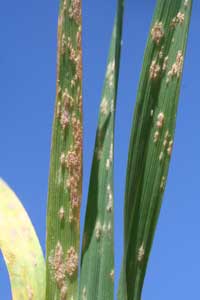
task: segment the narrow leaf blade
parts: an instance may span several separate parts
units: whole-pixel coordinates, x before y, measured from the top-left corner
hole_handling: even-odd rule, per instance
[[[97,299],[101,300],[106,299],[113,299],[114,270],[113,227],[113,160],[114,126],[118,79],[120,56],[121,40],[123,17],[123,7],[124,3],[120,0],[118,3],[118,9],[113,32],[110,50],[106,75],[100,108],[98,126],[96,136],[95,148],[92,166],[89,189],[82,248],[80,282],[79,299],[85,299],[90,300]]]
[[[78,266],[80,235],[80,217],[79,219],[81,201],[82,185],[82,50],[81,39],[82,23],[81,0],[60,0],[60,9],[58,21],[57,77],[56,101],[52,134],[52,140],[48,194],[47,222],[46,259],[46,300],[53,299],[55,300],[76,299],[78,295]]]
[[[123,263],[118,293],[118,300],[140,300],[144,278],[152,244],[166,183],[169,165],[174,139],[174,134],[176,122],[176,117],[182,72],[192,5],[192,1],[179,0],[175,1],[171,0],[164,1],[158,0],[146,49],[137,98],[130,143],[127,171],[124,217],[124,252]]]

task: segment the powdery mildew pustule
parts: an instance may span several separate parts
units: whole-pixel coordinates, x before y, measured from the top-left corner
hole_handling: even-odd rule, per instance
[[[167,67],[168,57],[167,55],[164,59],[163,63],[162,70],[165,71]]]
[[[164,113],[162,112],[160,112],[157,117],[156,127],[160,129],[161,128],[162,128],[164,124],[164,118],[165,120],[164,115]]]
[[[182,52],[182,50],[179,50],[176,57],[176,61],[172,66],[168,73],[167,74],[167,84],[175,75],[179,79],[182,72],[183,65],[184,59]]]
[[[169,143],[167,150],[168,155],[171,156],[173,144],[173,140],[172,139]]]
[[[107,115],[108,113],[108,102],[106,98],[104,97],[102,100],[100,107],[100,110],[103,115]]]
[[[157,143],[160,135],[159,132],[160,131],[155,131],[153,139],[154,143]]]
[[[108,83],[110,88],[113,86],[114,82],[114,77],[115,63],[116,62],[112,61],[108,64],[106,75],[107,80],[108,78]]]
[[[161,151],[159,157],[159,161],[161,161],[163,159],[164,155],[163,151]]]
[[[107,191],[108,201],[107,206],[106,208],[107,212],[112,212],[113,208],[113,196],[110,184],[108,184],[107,187]]]
[[[156,60],[153,60],[151,64],[149,73],[150,75],[150,79],[154,80],[158,78],[159,74],[161,69],[159,64],[156,63]]]
[[[62,300],[66,300],[67,298],[67,292],[68,290],[66,285],[63,285],[60,290],[60,299]]]
[[[67,128],[69,124],[70,120],[69,112],[65,109],[61,112],[60,119],[60,124],[63,130]]]
[[[166,181],[166,179],[163,175],[162,177],[160,187],[161,190],[164,190],[165,183]]]
[[[145,253],[143,243],[138,250],[138,254],[137,258],[138,262],[141,262],[143,259]]]
[[[82,291],[82,299],[80,300],[87,300],[87,291],[85,285]]]
[[[74,20],[77,25],[79,25],[81,22],[81,0],[72,0],[69,9],[68,14],[69,12],[69,17]]]
[[[63,221],[65,217],[65,211],[63,207],[63,206],[59,209],[58,216],[61,221]]]
[[[66,271],[68,275],[68,276],[72,277],[74,275],[78,268],[78,255],[74,247],[72,245],[67,252],[66,261]]]
[[[114,281],[114,269],[111,270],[109,275],[112,281]]]
[[[182,25],[184,21],[185,16],[184,13],[178,12],[176,16],[172,19],[171,26],[174,27],[179,24]]]
[[[67,288],[65,280],[66,278],[66,273],[64,261],[63,257],[64,255],[61,243],[58,241],[55,248],[54,255],[49,257],[49,262],[50,266],[53,271],[54,278],[58,287],[61,290],[59,291],[65,290],[67,294]],[[60,298],[63,300],[65,300],[65,298]]]
[[[153,41],[154,41],[158,46],[164,36],[164,30],[162,22],[156,22],[152,28],[151,31],[151,36]]]
[[[64,32],[62,35],[62,39],[61,52],[63,56],[66,52],[66,43],[67,45],[66,41],[66,37]]]
[[[189,0],[185,0],[184,5],[185,10],[187,8],[189,4]]]
[[[95,235],[97,240],[99,241],[101,237],[102,233],[102,226],[100,222],[101,221],[97,221],[95,228]]]

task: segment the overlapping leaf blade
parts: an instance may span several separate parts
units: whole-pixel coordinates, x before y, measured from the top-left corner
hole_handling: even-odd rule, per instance
[[[12,295],[12,300],[45,300],[45,264],[43,254],[40,245],[32,224],[25,210],[17,197],[11,189],[0,179],[0,248],[4,257],[8,270],[11,283]]]
[[[137,98],[130,143],[127,171],[124,217],[124,252],[123,263],[118,293],[118,300],[140,300],[143,283],[156,225],[162,201],[163,194],[167,178],[168,169],[172,150],[181,77],[192,5],[192,1],[178,0],[158,0],[153,20],[145,54]]]
[[[113,299],[114,272],[113,217],[113,156],[114,130],[115,114],[117,91],[119,67],[121,40],[123,17],[123,8],[124,4],[122,0],[118,0],[118,8],[112,38],[104,86],[100,108],[98,126],[96,136],[95,149],[92,166],[90,181],[87,207],[83,239],[81,265],[79,299],[84,300],[95,300]]]

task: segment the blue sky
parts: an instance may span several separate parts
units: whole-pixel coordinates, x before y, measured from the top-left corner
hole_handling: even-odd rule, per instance
[[[1,5],[0,18],[1,45],[0,50],[0,92],[1,106],[0,129],[1,144],[0,151],[0,176],[10,184],[20,198],[28,212],[36,229],[43,248],[45,248],[45,219],[52,121],[55,97],[56,43],[58,1],[21,0],[19,1],[3,1]],[[200,61],[200,42],[199,37],[200,19],[199,15],[200,5],[199,0],[194,0],[189,39],[181,91],[175,142],[166,191],[147,272],[143,294],[143,300],[198,299],[199,295],[200,243],[199,235],[200,221],[200,203],[199,199],[200,141],[199,137],[200,125],[199,119],[200,105],[198,87],[200,83],[199,71]],[[128,146],[132,117],[142,60],[148,32],[156,0],[126,0],[122,54],[116,122],[115,173],[115,273],[118,280],[122,255],[123,211],[123,200]],[[83,84],[84,104],[84,181],[82,213],[82,225],[84,215],[97,120],[98,110],[104,75],[116,4],[116,0],[83,0],[83,22],[84,80]],[[11,300],[8,277],[1,257],[0,260],[0,299]]]

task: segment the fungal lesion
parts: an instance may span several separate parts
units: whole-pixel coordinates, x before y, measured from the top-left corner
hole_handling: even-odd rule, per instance
[[[143,243],[142,243],[138,250],[138,253],[137,258],[138,262],[142,262],[143,258],[144,258],[145,252]]]
[[[159,138],[160,134],[158,130],[156,130],[153,137],[153,142],[156,143],[157,143]]]
[[[176,26],[180,24],[181,26],[183,23],[185,18],[185,14],[179,11],[176,16],[172,19],[171,23],[171,27],[175,28]]]
[[[153,60],[150,66],[149,75],[151,80],[156,80],[158,77],[160,73],[161,69],[160,65],[155,61],[157,60]]]
[[[71,0],[71,2],[68,12],[70,18],[78,25],[81,23],[81,0]]]
[[[165,186],[166,181],[166,177],[164,176],[162,176],[160,186],[160,190],[163,191]]]
[[[62,34],[61,45],[61,54],[64,55],[65,55],[66,51],[66,47],[67,43],[66,41],[66,37],[65,33]]]
[[[109,274],[109,276],[114,283],[114,269],[112,269]]]
[[[166,70],[169,57],[167,56],[166,56],[163,61],[162,70],[165,71]]]
[[[100,105],[100,110],[102,114],[106,116],[108,113],[108,101],[105,96],[104,98],[103,96],[103,98]]]
[[[115,62],[114,60],[112,61],[110,61],[107,67],[106,75],[107,81],[108,79],[108,84],[110,88],[113,86],[114,80]]]
[[[72,278],[76,272],[78,268],[78,255],[74,247],[72,246],[68,249],[66,257],[66,272],[69,277]]]
[[[179,79],[182,73],[183,65],[184,61],[184,57],[182,51],[183,50],[179,50],[177,53],[176,60],[174,64],[173,64],[171,68],[168,72],[167,74],[167,78],[166,82],[169,83],[169,82],[173,77],[177,77],[177,79]]]
[[[65,211],[63,207],[64,206],[61,206],[58,212],[58,216],[60,220],[60,221],[64,221],[65,215]]]
[[[102,233],[103,229],[100,221],[98,221],[96,222],[95,231],[95,236],[97,241],[99,241],[102,235]]]
[[[169,130],[167,129],[164,135],[163,144],[162,142],[162,147],[161,151],[159,155],[159,159],[160,161],[163,160],[165,154],[166,152],[169,157],[170,157],[172,152],[173,142],[173,138],[172,140],[170,133],[169,135]],[[157,142],[157,135],[156,137],[154,133],[154,142]],[[158,130],[157,132],[159,133]]]
[[[163,127],[164,123],[165,117],[163,112],[160,112],[157,117],[156,127],[159,129]]]
[[[159,22],[157,20],[151,30],[151,37],[154,42],[158,45],[159,45],[164,36],[164,30],[162,22]]]
[[[112,212],[113,210],[113,195],[112,191],[111,186],[109,183],[107,186],[107,196],[108,200],[106,208],[107,212]]]
[[[87,291],[85,285],[82,291],[82,298],[81,296],[82,299],[80,300],[87,300]]]
[[[53,252],[49,257],[49,261],[50,267],[52,271],[53,276],[57,286],[60,291],[60,294],[62,291],[62,298],[60,299],[64,300],[65,299],[67,294],[66,277],[66,270],[64,258],[64,254],[62,246],[59,240],[57,243],[54,251],[51,252]]]
[[[189,0],[185,0],[184,4],[184,8],[187,9],[189,5]]]

